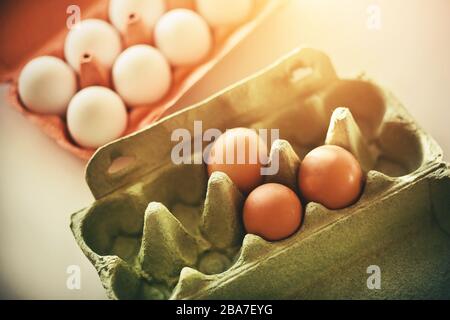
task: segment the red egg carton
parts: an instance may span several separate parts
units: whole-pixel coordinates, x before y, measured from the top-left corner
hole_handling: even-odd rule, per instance
[[[71,13],[67,10],[70,5],[77,5],[81,10],[81,19],[92,18],[108,20],[108,0],[50,0],[40,1],[18,0],[8,0],[0,2],[0,82],[10,82],[8,98],[13,106],[32,122],[39,126],[42,130],[62,147],[82,159],[88,160],[96,150],[82,148],[74,142],[67,129],[65,117],[38,114],[30,111],[22,103],[18,93],[17,81],[21,70],[28,61],[38,56],[49,55],[64,58],[64,40],[68,32],[67,21]],[[182,67],[172,68],[173,76],[173,83],[170,91],[162,100],[154,104],[128,109],[128,126],[124,135],[132,133],[145,127],[170,113],[170,109],[201,79],[221,60],[262,22],[266,18],[285,2],[285,0],[255,0],[254,10],[246,23],[236,27],[212,29],[214,44],[213,49],[205,61],[198,65],[191,67]],[[195,9],[194,0],[167,0],[169,9],[181,7]],[[124,48],[131,43],[135,43],[136,39],[124,37]],[[83,79],[79,79],[79,85],[83,85]]]

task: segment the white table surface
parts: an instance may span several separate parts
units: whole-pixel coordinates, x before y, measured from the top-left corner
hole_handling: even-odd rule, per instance
[[[298,46],[306,44],[323,50],[330,55],[340,76],[351,77],[364,70],[368,75],[392,90],[424,128],[440,143],[445,153],[450,154],[450,137],[449,133],[450,103],[450,1],[446,0],[362,0],[358,1],[342,0],[294,0],[271,17],[262,25],[190,92],[178,105],[185,106],[198,101],[269,64],[274,60]],[[105,294],[95,271],[76,244],[69,228],[69,218],[72,213],[90,204],[93,199],[84,181],[84,163],[60,148],[10,106],[5,99],[7,88],[2,84],[0,93],[0,298],[39,299],[105,299]],[[68,290],[66,286],[66,268],[70,265],[78,265],[81,269],[81,290]],[[381,10],[381,30],[372,30],[367,27],[367,7],[375,3]]]

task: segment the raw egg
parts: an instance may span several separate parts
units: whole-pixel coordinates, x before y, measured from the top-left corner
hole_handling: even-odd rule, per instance
[[[119,96],[113,91],[105,87],[91,86],[78,92],[70,102],[67,113],[67,122],[69,131],[74,140],[81,146],[94,149],[99,147],[120,137],[125,131],[127,124],[127,114],[125,105]]]
[[[301,225],[303,213],[301,202],[294,191],[284,185],[273,183],[269,183],[258,187],[250,193],[245,202],[243,212],[244,225],[247,233],[256,234],[269,241],[273,241],[285,239],[295,233]]]
[[[222,172],[228,175],[235,184],[244,194],[248,194],[252,190],[263,182],[263,177],[261,173],[262,164],[261,163],[262,157],[267,157],[267,147],[265,143],[254,130],[243,128],[237,128],[228,130],[217,139],[212,146],[209,152],[208,158],[208,171],[209,175],[216,171]]]
[[[196,0],[196,7],[199,12],[207,21],[211,26],[215,27],[235,25],[239,24],[245,21],[249,16],[253,8],[253,0],[213,0],[215,1],[207,0]]]
[[[43,56],[34,59],[27,63],[21,72],[18,81],[18,87],[20,98],[27,108],[35,112],[43,114],[62,115],[66,112],[69,102],[75,94],[77,89],[77,82],[75,73],[63,60],[50,56]]]
[[[109,69],[113,64],[116,58],[120,53],[122,49],[121,39],[119,34],[113,26],[102,20],[98,19],[87,19],[89,20],[84,20],[75,25],[68,34],[65,41],[64,51],[65,57],[68,62],[76,71],[80,72],[80,62],[85,55],[88,54],[92,56],[103,66]]]
[[[307,200],[319,203],[330,209],[341,209],[349,206],[356,202],[361,193],[363,185],[363,174],[360,165],[354,156],[345,149],[338,146],[330,145],[324,145],[313,150],[306,155],[300,166],[298,177],[298,183],[301,193]]]
[[[160,100],[166,95],[170,88],[172,80],[172,76],[170,66],[164,56],[156,49],[148,45],[135,45],[125,50],[117,59],[113,67],[112,75],[115,88],[127,105],[132,106],[136,106],[154,103]]]
[[[158,19],[162,16],[166,9],[165,0],[111,0],[109,6],[109,18],[112,23],[120,32],[125,33],[127,28],[127,24],[131,15],[138,15],[142,20],[144,24],[149,30],[153,30],[154,27]]]
[[[194,65],[201,62],[209,53],[212,47],[212,37],[210,29],[205,20],[199,15],[193,11],[186,9],[174,9],[162,16],[155,28],[155,41],[157,46],[167,58],[172,65],[177,66],[185,66]]]

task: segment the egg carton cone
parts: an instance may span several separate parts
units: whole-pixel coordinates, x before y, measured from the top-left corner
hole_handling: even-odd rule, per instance
[[[42,43],[15,41],[10,43],[10,48],[0,53],[0,82],[10,82],[8,97],[10,104],[64,149],[81,159],[88,160],[96,150],[78,145],[73,139],[68,131],[66,118],[55,115],[46,115],[33,112],[26,107],[20,97],[18,87],[18,79],[21,71],[28,61],[34,58],[45,55],[53,56],[64,59],[64,46],[65,38],[69,30],[64,23],[57,24],[53,22],[42,25],[36,23],[37,27],[32,30],[19,23],[22,19],[8,19],[9,16],[17,18],[19,10],[17,9],[10,15],[4,14],[2,27],[8,28],[11,39],[21,38],[24,31],[31,32],[30,38],[42,40]],[[197,83],[273,13],[286,4],[288,0],[254,0],[254,7],[248,18],[240,25],[234,25],[218,27],[211,27],[213,47],[208,56],[202,61],[192,66],[172,67],[172,85],[168,93],[161,99],[155,103],[135,106],[128,106],[128,125],[124,135],[135,132],[170,114],[178,101],[187,94],[192,87]],[[80,61],[82,67],[78,76],[78,90],[94,85],[100,85],[115,89],[111,78],[111,71],[101,66],[96,59],[87,52],[87,56]],[[129,19],[127,30],[122,36],[122,45],[123,49],[136,44],[148,44],[154,46],[154,41],[137,14]],[[81,5],[81,20],[90,19],[100,19],[108,22],[108,0],[93,1],[89,0],[79,0],[74,3],[67,3],[67,10],[74,5]],[[36,7],[31,2],[17,7],[31,16],[30,12],[39,11],[39,16],[48,16],[51,21],[63,21],[67,13],[65,8],[61,9],[62,4],[58,4],[58,11],[53,10],[50,3],[43,6]],[[195,0],[166,0],[167,10],[180,8],[195,9]]]
[[[76,240],[97,271],[109,297],[113,299],[434,299],[450,299],[450,168],[442,159],[442,151],[434,140],[422,130],[390,92],[364,77],[353,79],[338,79],[329,58],[322,52],[309,48],[299,48],[267,68],[200,103],[158,122],[144,130],[102,147],[89,162],[86,173],[87,182],[96,200],[90,207],[73,214],[71,227]],[[170,139],[174,129],[187,129],[193,140],[197,133],[194,121],[200,121],[203,129],[216,128],[222,131],[237,127],[260,129],[279,129],[279,137],[269,144],[271,148],[268,165],[276,163],[280,166],[277,174],[264,177],[266,182],[282,183],[297,192],[297,171],[305,154],[317,146],[328,143],[341,145],[358,157],[366,171],[365,187],[359,200],[348,208],[333,211],[313,202],[307,204],[302,226],[294,235],[282,241],[268,242],[258,236],[245,233],[242,223],[242,209],[245,198],[225,173],[217,172],[208,177],[206,165],[193,163],[200,155],[193,153],[191,164],[174,165],[170,153],[177,143]]]

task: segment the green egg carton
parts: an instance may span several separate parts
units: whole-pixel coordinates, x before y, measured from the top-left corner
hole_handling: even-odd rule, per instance
[[[450,299],[450,166],[443,162],[441,150],[434,140],[418,126],[391,93],[363,77],[347,80],[338,78],[328,57],[315,49],[301,48],[258,73],[198,104],[172,115],[137,133],[107,145],[99,150],[90,161],[86,173],[87,182],[96,200],[90,207],[73,214],[71,227],[76,240],[97,271],[109,297],[115,299],[444,299]],[[279,162],[279,173],[265,178],[267,182],[279,182],[297,191],[296,178],[300,161],[309,150],[325,143],[342,145],[358,157],[366,174],[365,188],[359,201],[345,209],[332,211],[316,203],[307,203],[303,225],[294,235],[282,241],[268,242],[255,235],[245,234],[241,216],[244,197],[225,174],[217,172],[208,178],[205,164],[174,164],[171,158],[172,149],[180,142],[170,139],[174,130],[184,128],[193,141],[197,134],[193,121],[202,121],[202,129],[216,128],[222,131],[236,127],[279,129],[280,138],[271,144],[270,160]],[[192,160],[198,159],[201,154],[192,154]],[[372,276],[377,276],[374,288]]]

